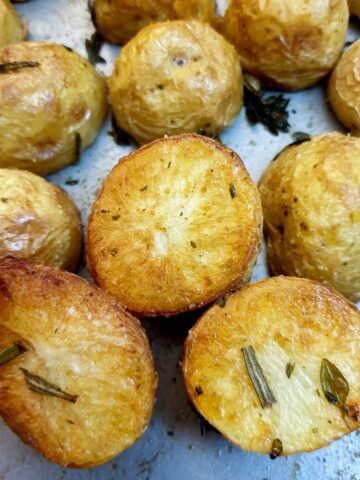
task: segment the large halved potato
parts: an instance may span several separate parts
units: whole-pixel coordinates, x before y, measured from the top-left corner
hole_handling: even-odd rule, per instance
[[[54,267],[12,259],[8,259],[0,263],[0,349],[4,349],[15,342],[26,349],[25,353],[0,366],[0,414],[13,431],[23,440],[53,462],[69,467],[92,467],[106,462],[131,445],[141,436],[148,425],[153,407],[155,390],[157,382],[148,341],[138,321],[122,310],[114,300],[82,279]],[[31,390],[35,381],[41,387],[41,382],[29,375],[36,375],[60,388],[69,396],[69,400],[46,395]]]
[[[225,32],[227,37],[236,47],[241,58],[243,68],[256,76],[265,83],[277,87],[290,90],[296,90],[310,87],[331,71],[341,53],[345,40],[349,15],[347,0],[274,0],[270,1],[258,0],[232,0],[225,16]]]
[[[0,169],[0,259],[10,256],[36,260],[55,265],[66,269],[73,270],[77,267],[81,250],[81,242],[82,236],[79,212],[70,197],[62,190],[36,175],[26,171],[11,169]]]
[[[114,71],[110,79],[110,96],[115,119],[119,126],[141,144],[168,135],[195,132],[203,133],[207,135],[216,135],[231,124],[241,109],[243,97],[243,81],[239,58],[234,48],[219,34],[208,25],[197,21],[175,21],[151,25],[145,28],[123,48],[115,64]]]
[[[74,52],[61,45],[33,42],[24,42],[7,46],[0,49],[0,63],[5,67],[0,73],[0,167],[11,167],[25,169],[40,174],[47,174],[77,161],[81,150],[92,143],[103,122],[106,112],[106,82],[94,69],[90,63]]]
[[[22,41],[25,37],[26,33],[26,29],[20,20],[11,4],[9,0],[0,0],[0,47],[8,44]]]
[[[248,277],[256,257],[261,239],[262,215],[259,195],[242,162],[236,154],[214,141],[207,138],[189,134],[156,141],[136,151],[118,163],[107,178],[95,203],[89,220],[87,242],[89,267],[96,281],[107,291],[116,297],[124,307],[137,314],[151,316],[169,316],[198,308],[215,300]]]
[[[354,302],[360,299],[360,139],[336,133],[330,133],[315,138],[302,144],[285,149],[270,165],[263,175],[259,185],[264,213],[264,229],[267,242],[268,261],[273,275],[283,274],[309,278],[330,284]]]
[[[246,286],[228,299],[224,309],[216,304],[206,312],[191,330],[186,341],[183,363],[183,372],[189,397],[199,412],[227,438],[245,450],[286,455],[318,449],[359,427],[360,397],[360,315],[357,309],[331,288],[309,280],[287,277],[277,277]],[[246,365],[242,349],[252,347],[276,401],[270,406],[262,408]],[[345,392],[345,387],[339,374],[335,374],[333,383],[325,376],[325,382],[321,381],[321,372],[326,373],[326,369],[322,368],[323,358],[332,363],[331,372],[336,372],[335,367],[339,370],[348,383],[349,391],[344,403],[336,405],[329,402],[322,389],[323,384],[330,399],[331,392],[327,385],[336,386],[335,393]],[[279,447],[272,452],[273,445]]]

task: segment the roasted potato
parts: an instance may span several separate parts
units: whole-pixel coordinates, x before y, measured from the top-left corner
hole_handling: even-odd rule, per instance
[[[87,251],[89,268],[99,285],[114,296],[128,310],[143,316],[169,316],[196,309],[213,301],[247,278],[256,258],[262,234],[262,214],[259,195],[242,162],[236,154],[213,140],[192,134],[186,134],[156,141],[134,152],[116,166],[107,178],[93,207],[88,226],[87,239]]]
[[[140,144],[168,135],[172,135],[189,132],[199,132],[208,135],[216,135],[230,125],[241,109],[243,97],[242,73],[238,57],[233,47],[208,25],[195,21],[176,21],[151,25],[145,28],[124,47],[115,64],[115,68],[110,80],[110,94],[113,110],[117,124]]]
[[[5,45],[22,41],[25,37],[26,33],[26,29],[20,20],[11,4],[9,0],[0,0],[0,47]]]
[[[89,145],[94,139],[103,122],[106,112],[106,82],[94,69],[91,64],[74,52],[64,46],[37,42],[25,42],[7,46],[0,49],[0,64],[4,64],[0,76],[0,153],[0,167],[14,167],[28,170],[40,174],[47,174],[77,161],[81,149]]]
[[[82,236],[79,212],[70,198],[64,191],[48,182],[44,179],[30,172],[12,169],[0,169],[0,260],[9,256],[27,259],[32,259],[55,265],[66,269],[73,270],[77,267],[81,250],[81,242]]]
[[[229,298],[224,308],[216,305],[209,309],[189,332],[186,342],[183,363],[183,373],[189,398],[199,412],[228,439],[243,449],[276,456],[314,450],[322,447],[360,427],[360,346],[358,341],[360,333],[360,314],[356,308],[330,287],[305,279],[286,277],[278,277],[261,281],[245,287]]]
[[[298,90],[312,86],[332,70],[343,48],[348,24],[349,12],[346,0],[299,0],[295,1],[283,0],[264,1],[260,0],[232,0],[225,16],[224,29],[226,36],[236,47],[240,55],[243,68],[257,77],[266,84],[278,88],[290,90]]]
[[[350,11],[350,14],[360,17],[360,0],[348,0],[349,7]]]
[[[227,0],[174,0],[174,6],[175,16],[179,19],[196,19],[211,24],[215,29],[221,30],[223,17],[228,5],[229,1]]]
[[[328,96],[330,104],[338,119],[356,136],[360,136],[360,79],[359,75],[360,61],[360,40],[358,40],[343,54],[332,74],[328,86]]]
[[[0,414],[12,430],[26,443],[30,445],[51,461],[67,467],[90,468],[108,461],[130,446],[141,436],[148,425],[153,407],[155,390],[157,384],[150,348],[145,334],[138,321],[122,310],[114,300],[84,280],[54,267],[13,259],[8,259],[0,263],[0,364]],[[26,351],[2,365],[4,358],[15,350],[15,354]]]
[[[302,144],[285,149],[264,173],[259,185],[264,213],[264,229],[267,242],[268,261],[272,275],[283,274],[305,277],[331,284],[345,296],[354,301],[360,300],[360,139],[343,135],[339,133],[330,133],[315,138]]]

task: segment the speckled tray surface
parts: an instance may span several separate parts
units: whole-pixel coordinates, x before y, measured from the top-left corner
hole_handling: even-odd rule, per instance
[[[268,457],[244,452],[234,447],[217,433],[202,428],[196,415],[188,404],[178,364],[187,330],[199,313],[175,320],[151,321],[144,322],[152,343],[152,347],[159,377],[159,386],[154,415],[150,426],[145,434],[135,445],[108,464],[97,469],[80,471],[63,469],[48,462],[19,440],[4,424],[0,423],[0,480],[113,480],[117,479],[136,480],[342,480],[360,480],[360,430],[321,450],[308,454],[298,455],[271,461]],[[289,134],[271,135],[261,125],[249,126],[243,111],[232,127],[221,135],[222,142],[239,153],[254,181],[258,181],[261,174],[273,157],[285,146],[293,141],[291,134],[298,131],[317,134],[333,130],[342,130],[327,106],[324,85],[304,92],[286,95],[291,101],[289,106],[291,130]],[[70,47],[85,55],[85,39],[90,37],[93,29],[87,7],[87,0],[33,0],[23,4],[17,4],[16,8],[29,26],[30,39],[58,42]],[[108,120],[95,144],[84,152],[79,163],[50,176],[50,180],[64,188],[74,199],[81,211],[83,224],[86,225],[88,214],[103,179],[119,159],[131,151],[132,147],[123,147],[116,145],[108,134],[110,127]],[[98,69],[108,76],[111,72],[113,63],[119,49],[105,44],[101,53],[107,64],[99,64]],[[253,274],[253,281],[267,276],[263,250]],[[349,41],[360,36],[360,24],[351,26]],[[87,275],[84,268],[81,273]]]

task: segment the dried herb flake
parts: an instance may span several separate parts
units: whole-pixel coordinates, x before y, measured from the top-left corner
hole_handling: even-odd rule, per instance
[[[8,73],[12,71],[16,71],[25,68],[32,68],[40,66],[40,63],[36,61],[22,61],[18,62],[12,62],[8,63],[0,64],[0,74],[4,74]]]
[[[2,365],[6,363],[20,355],[26,351],[25,348],[20,345],[20,344],[15,343],[11,345],[0,351],[0,365]]]
[[[34,392],[63,399],[72,403],[75,403],[77,399],[77,395],[73,395],[66,392],[54,384],[49,382],[43,378],[30,372],[26,368],[21,368],[24,374],[27,385],[30,390]]]
[[[101,57],[99,53],[102,47],[103,43],[102,39],[101,38],[97,32],[94,32],[90,39],[86,39],[85,41],[85,45],[88,57],[88,59],[92,64],[101,63],[106,63],[105,58]]]
[[[324,357],[321,364],[320,377],[321,385],[325,396],[329,402],[343,409],[345,408],[346,404],[347,397],[349,392],[349,385],[346,379],[340,371],[335,365],[325,358]]]
[[[295,361],[294,361],[291,359],[286,365],[286,375],[289,380],[294,370],[296,365]]]
[[[229,189],[231,198],[234,199],[236,196],[237,195],[236,192],[235,186],[232,184],[230,184]]]
[[[282,454],[283,450],[283,445],[281,440],[279,439],[274,439],[272,443],[271,451],[270,454],[270,458],[273,460],[277,458]]]

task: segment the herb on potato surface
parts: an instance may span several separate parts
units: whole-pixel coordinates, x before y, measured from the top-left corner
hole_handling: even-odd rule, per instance
[[[202,395],[204,393],[203,389],[200,385],[196,385],[195,390],[195,395],[198,396]]]
[[[77,395],[73,395],[66,392],[54,384],[49,382],[41,377],[30,372],[26,368],[21,368],[24,374],[25,378],[27,384],[29,389],[34,392],[63,399],[72,403],[75,403],[77,399]]]
[[[281,440],[279,439],[274,439],[272,443],[271,451],[270,454],[270,458],[273,460],[280,456],[282,453],[283,449],[283,445]]]
[[[289,361],[286,365],[286,372],[287,378],[291,379],[290,378],[295,368],[296,364],[293,360],[289,360]]]
[[[91,64],[102,63],[106,63],[105,58],[101,57],[99,53],[102,47],[103,43],[102,39],[101,38],[97,32],[94,32],[90,39],[86,39],[85,41],[85,45],[88,57],[88,59]]]
[[[15,358],[20,355],[26,351],[22,346],[16,343],[13,344],[0,351],[0,366]]]
[[[82,140],[81,136],[77,131],[75,134],[73,152],[74,150],[74,159],[72,163],[73,165],[78,163],[80,159],[80,156],[82,144]]]
[[[234,199],[236,196],[236,190],[234,185],[232,184],[231,183],[229,189],[231,198]]]
[[[346,402],[349,391],[349,385],[347,381],[343,375],[340,371],[335,365],[325,358],[323,358],[321,365],[320,375],[321,385],[325,396],[329,402],[340,407],[342,409],[344,409],[346,405]]]
[[[35,61],[23,61],[19,62],[15,62],[0,64],[0,74],[5,74],[12,71],[16,71],[25,68],[31,68],[40,66],[40,63]]]
[[[73,186],[78,184],[79,182],[79,180],[73,179],[70,177],[69,176],[65,182],[66,185]]]

